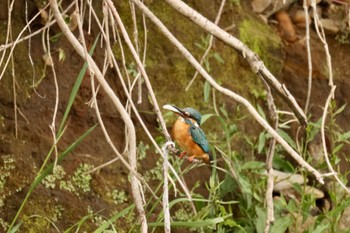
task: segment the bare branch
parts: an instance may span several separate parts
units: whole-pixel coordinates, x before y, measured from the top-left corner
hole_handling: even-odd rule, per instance
[[[194,68],[198,70],[201,75],[217,90],[221,93],[226,95],[232,98],[246,107],[251,114],[257,121],[260,124],[271,134],[295,160],[303,167],[308,171],[313,174],[320,183],[324,183],[322,175],[302,158],[272,127],[261,117],[257,111],[248,100],[230,90],[219,85],[204,69],[195,59],[192,55],[171,33],[157,17],[142,3],[138,0],[132,0],[152,22],[156,24],[161,31],[170,41],[175,46],[176,46],[186,59],[191,63]],[[245,47],[239,40],[238,42],[240,45]],[[198,17],[205,17],[196,15]],[[214,24],[213,27],[217,27]],[[206,20],[207,24],[209,22]]]
[[[188,18],[193,22],[205,30],[240,52],[250,65],[253,72],[260,73],[269,85],[280,95],[293,111],[299,121],[303,125],[307,125],[307,119],[303,111],[298,104],[295,99],[290,93],[288,89],[275,78],[273,74],[269,71],[260,58],[244,44],[239,40],[216,25],[203,16],[180,0],[166,0],[167,3],[172,6],[175,10],[179,12]]]
[[[267,185],[265,198],[267,209],[266,223],[265,226],[264,233],[269,233],[270,231],[271,224],[275,221],[274,216],[273,192],[274,182],[273,168],[272,164],[275,151],[276,139],[272,137],[269,144],[269,148],[267,154],[266,160],[267,180]],[[275,103],[270,88],[264,80],[265,79],[262,79],[265,87],[267,91],[267,99],[270,118],[274,124],[274,129],[277,130],[279,124],[278,120],[278,116]]]
[[[50,5],[58,24],[62,31],[76,51],[81,57],[87,61],[90,71],[94,73],[101,86],[109,97],[119,112],[122,118],[129,133],[129,161],[132,168],[136,170],[136,139],[135,128],[132,121],[130,117],[124,108],[120,101],[115,94],[104,78],[100,70],[97,65],[88,53],[84,49],[77,39],[69,29],[64,20],[58,8],[56,0],[50,0]],[[133,196],[139,216],[141,220],[141,232],[147,232],[147,222],[142,202],[142,198],[139,183],[134,173],[131,172],[131,184],[132,192]]]
[[[322,143],[325,160],[327,164],[329,170],[334,176],[336,180],[345,191],[349,194],[350,194],[350,191],[343,182],[342,182],[333,168],[331,163],[328,157],[328,153],[327,148],[325,134],[325,123],[328,110],[330,102],[334,94],[336,87],[337,86],[332,86],[332,88],[328,96],[324,109],[321,124],[321,131]]]
[[[304,0],[303,5],[305,17],[306,29],[306,41],[305,39],[307,51],[308,65],[308,84],[307,95],[305,103],[304,112],[307,113],[309,106],[310,99],[311,95],[312,83],[312,62],[311,58],[310,39],[310,27],[309,20],[308,7],[307,0]]]
[[[207,48],[201,58],[199,62],[202,65],[205,59],[209,53],[212,47],[214,39],[214,36],[212,35],[210,35],[208,44]],[[218,25],[220,19],[223,11],[224,6],[226,2],[226,0],[222,0],[221,3],[220,7],[218,12],[214,23],[217,25]],[[195,80],[198,74],[198,71],[196,71],[191,80],[185,89],[185,91],[189,91],[188,90],[192,84]]]

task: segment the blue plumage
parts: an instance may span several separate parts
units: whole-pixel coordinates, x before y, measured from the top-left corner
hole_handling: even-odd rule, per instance
[[[178,114],[179,116],[173,127],[173,138],[185,152],[187,154],[191,157],[188,158],[189,161],[193,161],[193,159],[201,159],[207,163],[210,163],[211,155],[208,142],[206,137],[203,131],[200,127],[201,121],[201,114],[196,110],[192,108],[187,108],[181,109],[175,106],[171,105],[164,105],[164,108],[172,111]],[[183,153],[179,156],[182,157]]]
[[[203,150],[205,153],[209,153],[209,145],[205,135],[202,129],[197,126],[191,124],[190,128],[190,132],[193,139]]]
[[[189,113],[190,118],[194,119],[197,123],[199,125],[201,125],[201,117],[202,117],[200,113],[196,110],[192,108],[186,107],[188,108],[185,108],[181,111]]]

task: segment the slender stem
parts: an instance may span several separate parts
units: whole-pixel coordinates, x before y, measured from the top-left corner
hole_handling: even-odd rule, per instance
[[[311,56],[310,39],[310,31],[309,20],[308,7],[307,0],[304,0],[303,6],[304,10],[305,17],[306,23],[306,40],[305,38],[307,51],[308,67],[308,83],[307,96],[306,98],[304,110],[305,114],[307,113],[309,106],[311,94],[312,84],[312,60]]]
[[[159,29],[169,40],[183,55],[190,63],[194,68],[198,70],[201,75],[219,92],[232,98],[246,107],[250,113],[257,121],[260,125],[264,127],[271,136],[275,138],[290,155],[303,167],[308,171],[313,174],[320,183],[324,183],[322,175],[314,168],[309,164],[287,143],[260,115],[250,102],[246,99],[232,91],[219,85],[207,72],[196,60],[192,55],[171,33],[157,17],[142,3],[138,0],[132,0],[139,8]],[[246,46],[241,43],[243,42],[238,42],[242,46]],[[202,16],[197,16],[197,12],[195,17],[204,17]],[[208,19],[204,21],[208,23]],[[191,8],[191,13],[193,10]],[[216,27],[216,25],[213,26]]]
[[[128,130],[128,134],[129,148],[128,147],[129,162],[132,168],[136,171],[136,138],[135,127],[129,115],[116,95],[104,78],[100,70],[97,65],[91,57],[73,34],[68,27],[63,18],[58,8],[57,1],[55,0],[50,0],[50,5],[59,26],[66,37],[78,54],[84,59],[85,59],[91,72],[93,72],[96,78],[106,93],[113,103],[116,108],[119,112],[125,124],[125,126]],[[132,193],[141,221],[141,232],[147,232],[147,221],[146,219],[142,201],[142,197],[139,182],[135,174],[130,170],[131,176],[131,183]]]

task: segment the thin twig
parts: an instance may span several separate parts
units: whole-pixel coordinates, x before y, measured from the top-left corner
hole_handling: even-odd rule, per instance
[[[271,225],[274,221],[274,212],[273,193],[274,181],[273,168],[272,164],[275,151],[276,139],[272,137],[269,144],[269,148],[267,154],[266,160],[267,180],[267,185],[265,198],[267,208],[266,219],[266,223],[264,231],[264,233],[269,233]],[[267,89],[267,100],[269,112],[270,119],[271,119],[274,125],[274,130],[276,130],[277,132],[278,126],[278,115],[276,110],[276,106],[272,95],[271,90],[267,83],[262,78],[266,91]]]
[[[334,173],[334,177],[341,187],[349,194],[350,194],[350,191],[346,186],[340,179],[334,169],[330,161],[328,156],[328,152],[326,143],[325,130],[325,124],[328,110],[331,99],[333,98],[336,87],[337,86],[333,86],[330,92],[326,101],[325,106],[323,112],[321,124],[321,133],[322,143],[325,160],[327,164],[329,170],[333,175]]]
[[[11,48],[17,44],[27,40],[33,37],[50,27],[56,23],[56,22],[55,18],[54,20],[50,21],[50,23],[45,25],[45,26],[34,32],[22,38],[20,38],[21,35],[18,36],[16,41],[15,41],[11,43],[7,43],[0,45],[0,52],[9,48]],[[42,11],[46,9],[49,5],[48,3],[44,8],[40,9],[38,13],[31,19],[23,29],[24,32],[28,26],[40,15]],[[62,13],[63,15],[67,13],[74,5],[74,0]],[[2,64],[2,58],[0,61],[0,64]]]
[[[240,52],[250,65],[253,72],[256,73],[260,73],[270,86],[280,95],[293,111],[301,124],[305,126],[307,123],[307,119],[303,111],[295,99],[290,93],[288,89],[276,79],[276,78],[267,68],[259,57],[243,43],[232,35],[228,33],[213,23],[196,11],[190,7],[184,2],[180,0],[164,0],[177,11],[185,16],[197,25],[206,31],[212,34],[216,37],[220,39],[228,45]],[[139,0],[137,0],[131,0],[135,2]]]
[[[214,36],[211,34],[210,33],[208,46],[201,58],[199,62],[202,65],[205,59],[209,53],[212,47],[214,39]],[[220,7],[215,20],[214,22],[217,26],[221,17],[226,0],[222,0],[221,3]],[[185,89],[185,91],[189,91],[188,90],[195,80],[198,74],[198,71],[196,70],[194,75],[193,76],[191,80]]]
[[[131,41],[122,21],[120,18],[118,13],[115,8],[113,4],[110,0],[106,0],[112,11],[121,30],[122,34],[123,37],[130,50],[143,77],[154,107],[154,110],[156,114],[163,133],[167,141],[171,141],[171,139],[170,135],[167,130],[166,125],[160,110],[159,107],[158,102],[156,98],[151,84],[147,74],[143,65]],[[192,200],[191,196],[187,188],[184,183],[185,182],[180,182],[180,180],[176,172],[172,167],[173,166],[169,166],[172,171],[179,181],[183,189],[190,200]],[[194,205],[192,201],[190,202],[193,206],[194,212],[195,210]],[[164,157],[163,153],[160,154],[162,155],[164,159]],[[129,102],[133,105],[132,101]],[[135,115],[137,111],[135,110]],[[169,163],[168,161],[165,162]]]
[[[306,37],[305,39],[307,51],[308,67],[308,84],[307,95],[306,97],[304,111],[306,115],[309,107],[312,85],[312,60],[311,56],[310,39],[310,30],[309,17],[307,0],[304,0],[303,5],[305,17],[306,29]]]
[[[55,170],[57,165],[58,155],[57,143],[56,132],[56,118],[58,109],[59,99],[59,90],[58,86],[57,77],[53,60],[51,55],[50,38],[50,27],[48,27],[46,33],[46,39],[47,47],[47,51],[45,51],[47,55],[47,57],[50,61],[53,75],[55,88],[55,103],[54,110],[52,118],[52,122],[50,126],[51,131],[53,136],[53,145],[55,153],[54,168],[54,172]]]
[[[136,51],[139,56],[139,41],[138,36],[137,21],[135,8],[134,3],[130,2],[129,1],[131,12],[133,24],[133,35],[135,51]],[[140,104],[142,103],[142,77],[141,78],[140,76],[135,78],[138,80],[138,98],[137,103]]]
[[[58,8],[56,0],[50,0],[50,5],[59,26],[66,37],[76,51],[84,60],[85,57],[88,64],[89,70],[94,73],[95,76],[101,85],[101,86],[109,97],[120,114],[125,124],[125,127],[128,128],[129,135],[128,140],[130,141],[129,146],[129,161],[132,168],[136,171],[136,139],[135,128],[133,123],[130,117],[123,107],[120,101],[117,97],[112,89],[108,84],[104,78],[100,70],[97,65],[70,30],[64,20]],[[130,171],[131,173],[131,183],[132,193],[141,222],[141,232],[147,232],[147,222],[142,202],[142,197],[138,179],[137,178],[134,173]]]
[[[320,183],[324,183],[322,175],[314,168],[303,159],[282,137],[264,120],[250,102],[246,99],[232,91],[219,85],[205,70],[196,60],[192,55],[171,33],[157,17],[143,4],[138,0],[132,0],[145,14],[153,23],[155,23],[160,30],[169,40],[183,55],[191,64],[194,68],[198,70],[201,75],[217,90],[222,93],[232,98],[246,107],[252,116],[256,119],[258,123],[262,125],[272,137],[274,137],[291,156],[303,167],[308,171],[313,174]],[[246,47],[241,42],[237,40],[240,45]],[[196,13],[196,17],[204,17]],[[204,19],[207,24],[209,24],[208,20]],[[216,27],[215,24],[211,26]],[[263,72],[269,72],[268,70]],[[193,9],[190,10],[193,12]]]
[[[112,1],[110,0],[104,0],[107,2],[111,9],[117,21],[119,27],[120,27],[123,37],[129,48],[143,77],[144,77],[145,83],[149,91],[149,94],[151,98],[154,105],[154,110],[159,120],[159,122],[161,126],[163,135],[166,137],[167,141],[171,141],[171,139],[170,135],[166,129],[166,125],[164,120],[163,119],[160,109],[151,84],[149,80],[148,76],[142,63],[131,41],[122,21],[114,6]]]
[[[132,168],[130,164],[126,161],[124,157],[118,150],[113,143],[105,126],[100,113],[98,106],[96,97],[97,93],[97,89],[96,91],[95,88],[93,74],[91,74],[92,99],[91,104],[91,105],[95,110],[98,121],[106,139],[106,141],[111,147],[113,151],[117,156],[117,157],[89,171],[86,173],[92,173],[106,166],[111,164],[116,161],[121,160],[121,162],[125,165],[128,170],[135,174],[136,177],[143,183],[144,183],[147,188],[152,194],[155,198],[155,199],[159,199],[158,198],[150,187],[140,174]]]
[[[164,223],[164,232],[166,233],[170,233],[171,231],[170,212],[169,207],[169,203],[168,184],[168,150],[167,148],[171,146],[175,146],[173,142],[168,142],[163,145],[162,150],[164,155],[163,170],[164,181],[163,186],[163,203]]]
[[[113,67],[114,67],[117,73],[127,97],[129,102],[130,102],[135,114],[143,129],[150,140],[155,147],[159,154],[163,157],[164,157],[162,151],[147,128],[136,108],[134,104],[133,103],[130,93],[127,88],[124,81],[115,57],[113,55],[112,59],[113,63]],[[191,202],[192,204],[192,199],[189,191],[186,187],[186,185],[182,182],[180,178],[171,164],[169,162],[169,167],[172,172],[182,188],[188,198]],[[90,6],[92,9],[92,13],[99,27],[101,32],[104,39],[105,40],[109,39],[104,32],[103,27],[99,21],[99,20],[92,6]],[[115,158],[105,163],[90,171],[88,172],[93,172],[106,166],[118,160],[120,158]],[[138,176],[139,179],[144,182],[147,187],[149,185],[143,180],[141,176]],[[175,188],[176,186],[174,182],[169,175],[169,179],[172,183]],[[158,199],[158,197],[154,194],[150,188],[149,189],[155,198]],[[128,169],[131,166],[127,164]],[[118,37],[119,42],[120,40],[119,35]],[[123,67],[125,67],[125,63],[124,62]],[[123,58],[122,61],[126,61]],[[121,156],[119,153],[118,157]],[[124,160],[123,164],[126,161]],[[123,53],[123,49],[121,52]],[[134,173],[137,175],[139,174]]]
[[[327,64],[328,72],[329,86],[333,87],[333,73],[331,60],[331,56],[329,50],[328,44],[326,40],[326,38],[322,24],[320,22],[317,11],[316,1],[314,0],[311,1],[311,6],[313,10],[314,19],[314,23],[317,34],[322,43],[323,43],[326,55]]]

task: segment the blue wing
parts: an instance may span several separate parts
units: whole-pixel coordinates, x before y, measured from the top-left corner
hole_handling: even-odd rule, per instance
[[[197,126],[196,126],[193,124],[191,124],[190,128],[190,132],[193,139],[203,150],[205,153],[209,153],[209,145],[205,135],[202,129]]]

